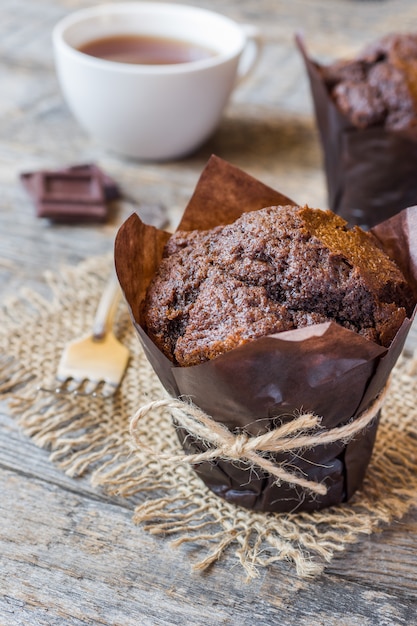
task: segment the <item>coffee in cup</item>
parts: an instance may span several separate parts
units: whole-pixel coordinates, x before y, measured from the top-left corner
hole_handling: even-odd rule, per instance
[[[139,35],[114,35],[92,40],[79,47],[79,51],[94,57],[116,62],[144,65],[166,65],[191,62],[215,56],[215,51],[193,43],[177,39],[137,34]]]
[[[154,2],[131,2],[118,4],[102,5],[70,14],[56,25],[52,33],[57,73],[63,94],[72,113],[86,131],[105,147],[122,155],[147,160],[166,160],[185,156],[202,144],[215,130],[233,90],[239,82],[249,74],[259,56],[260,40],[256,29],[243,25],[213,11],[185,5]]]

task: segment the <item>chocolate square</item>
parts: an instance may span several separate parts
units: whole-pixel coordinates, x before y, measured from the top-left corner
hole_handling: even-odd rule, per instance
[[[117,184],[99,168],[93,164],[71,166],[55,170],[47,170],[22,173],[20,176],[22,183],[33,200],[36,208],[37,217],[47,218],[57,222],[106,221],[108,214],[107,202],[119,198],[120,194]]]
[[[62,203],[65,205],[85,205],[96,204],[105,202],[104,192],[101,180],[95,172],[85,172],[69,171],[67,172],[40,172],[34,176],[34,186],[37,198],[40,203]]]

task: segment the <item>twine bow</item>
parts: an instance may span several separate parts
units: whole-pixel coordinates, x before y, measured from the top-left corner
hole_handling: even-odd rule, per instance
[[[220,459],[235,461],[245,461],[257,466],[275,477],[277,481],[299,486],[316,494],[323,495],[327,494],[327,487],[323,484],[305,478],[288,471],[280,464],[275,463],[261,454],[266,452],[279,453],[310,448],[339,441],[347,442],[370,424],[382,406],[386,395],[387,385],[370,406],[355,419],[342,426],[319,432],[321,418],[311,413],[302,414],[291,421],[261,435],[251,437],[246,432],[234,434],[222,424],[217,422],[192,403],[177,399],[170,398],[151,402],[140,408],[132,418],[130,425],[130,433],[137,446],[144,447],[137,432],[139,421],[152,411],[162,408],[171,409],[178,425],[196,438],[210,444],[210,448],[200,453],[185,455],[159,455],[159,457],[174,462],[184,462],[193,464]]]

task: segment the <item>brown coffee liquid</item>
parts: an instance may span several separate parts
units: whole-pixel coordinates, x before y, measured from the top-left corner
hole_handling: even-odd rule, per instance
[[[185,63],[213,57],[215,52],[190,42],[160,37],[139,35],[115,35],[89,41],[78,48],[79,51],[94,57],[121,63],[153,65]]]

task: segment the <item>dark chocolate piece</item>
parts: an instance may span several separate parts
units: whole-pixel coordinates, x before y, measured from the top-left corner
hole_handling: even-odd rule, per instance
[[[47,170],[22,173],[20,177],[22,182],[35,204],[37,216],[59,222],[106,221],[108,215],[108,202],[121,197],[117,184],[106,174],[94,164],[72,166],[55,170]]]

